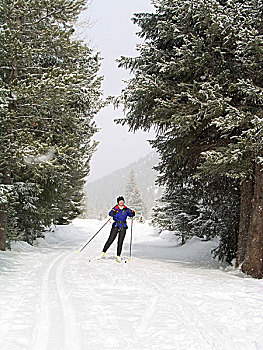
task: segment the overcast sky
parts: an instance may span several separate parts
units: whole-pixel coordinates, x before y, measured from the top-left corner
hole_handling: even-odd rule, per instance
[[[103,88],[105,96],[112,95],[119,95],[124,86],[123,79],[127,79],[129,75],[125,69],[118,68],[115,60],[122,55],[130,57],[138,54],[135,49],[136,45],[142,41],[135,34],[139,29],[131,20],[134,13],[147,12],[154,12],[154,8],[150,0],[93,0],[87,11],[81,15],[78,27],[81,34],[93,49],[100,52],[103,59],[101,66],[100,74],[104,76]],[[91,172],[87,182],[95,180],[117,169],[121,168],[142,157],[150,153],[152,150],[147,140],[153,138],[153,132],[145,133],[141,131],[135,133],[129,133],[127,126],[116,125],[112,120],[123,116],[122,110],[114,110],[112,106],[107,106],[95,118],[97,125],[101,128],[100,132],[95,135],[94,139],[100,142],[97,150],[94,154],[91,163]]]

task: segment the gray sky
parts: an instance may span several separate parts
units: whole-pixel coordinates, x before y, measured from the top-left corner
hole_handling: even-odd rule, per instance
[[[130,57],[138,54],[135,49],[136,45],[142,41],[135,34],[139,29],[131,20],[134,13],[147,12],[154,12],[154,7],[149,0],[93,0],[86,12],[81,15],[80,19],[79,30],[94,50],[100,52],[103,59],[100,74],[104,76],[103,88],[105,96],[112,95],[119,95],[124,85],[123,80],[129,77],[128,71],[118,68],[115,60],[122,55]],[[123,113],[121,109],[115,111],[112,106],[107,106],[95,118],[96,124],[101,128],[100,132],[95,135],[94,139],[100,142],[97,150],[94,154],[91,163],[91,170],[88,182],[95,180],[117,169],[121,168],[142,157],[150,153],[152,149],[147,141],[155,136],[153,132],[147,133],[140,131],[135,133],[129,133],[127,126],[116,125],[112,119],[123,117]],[[88,20],[90,24],[84,22]]]

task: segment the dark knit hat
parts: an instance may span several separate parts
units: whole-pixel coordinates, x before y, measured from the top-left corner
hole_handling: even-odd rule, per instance
[[[125,201],[123,196],[119,196],[117,199],[117,203],[120,203],[118,202],[122,200]]]

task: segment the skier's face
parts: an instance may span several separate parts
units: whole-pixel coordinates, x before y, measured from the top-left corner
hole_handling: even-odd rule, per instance
[[[124,201],[122,200],[120,200],[118,204],[120,205],[118,206],[124,206]]]

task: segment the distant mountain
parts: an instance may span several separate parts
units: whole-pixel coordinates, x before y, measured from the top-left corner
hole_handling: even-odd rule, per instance
[[[155,203],[155,200],[161,197],[162,192],[162,188],[156,185],[155,183],[158,173],[152,168],[158,164],[158,154],[155,152],[151,152],[150,154],[127,166],[97,180],[90,183],[87,183],[85,189],[87,193],[87,218],[103,218],[107,216],[109,211],[116,203],[116,198],[120,195],[125,196],[125,190],[129,174],[132,168],[134,170],[136,178],[136,182],[141,193],[145,208],[144,217],[149,217],[151,210]]]

